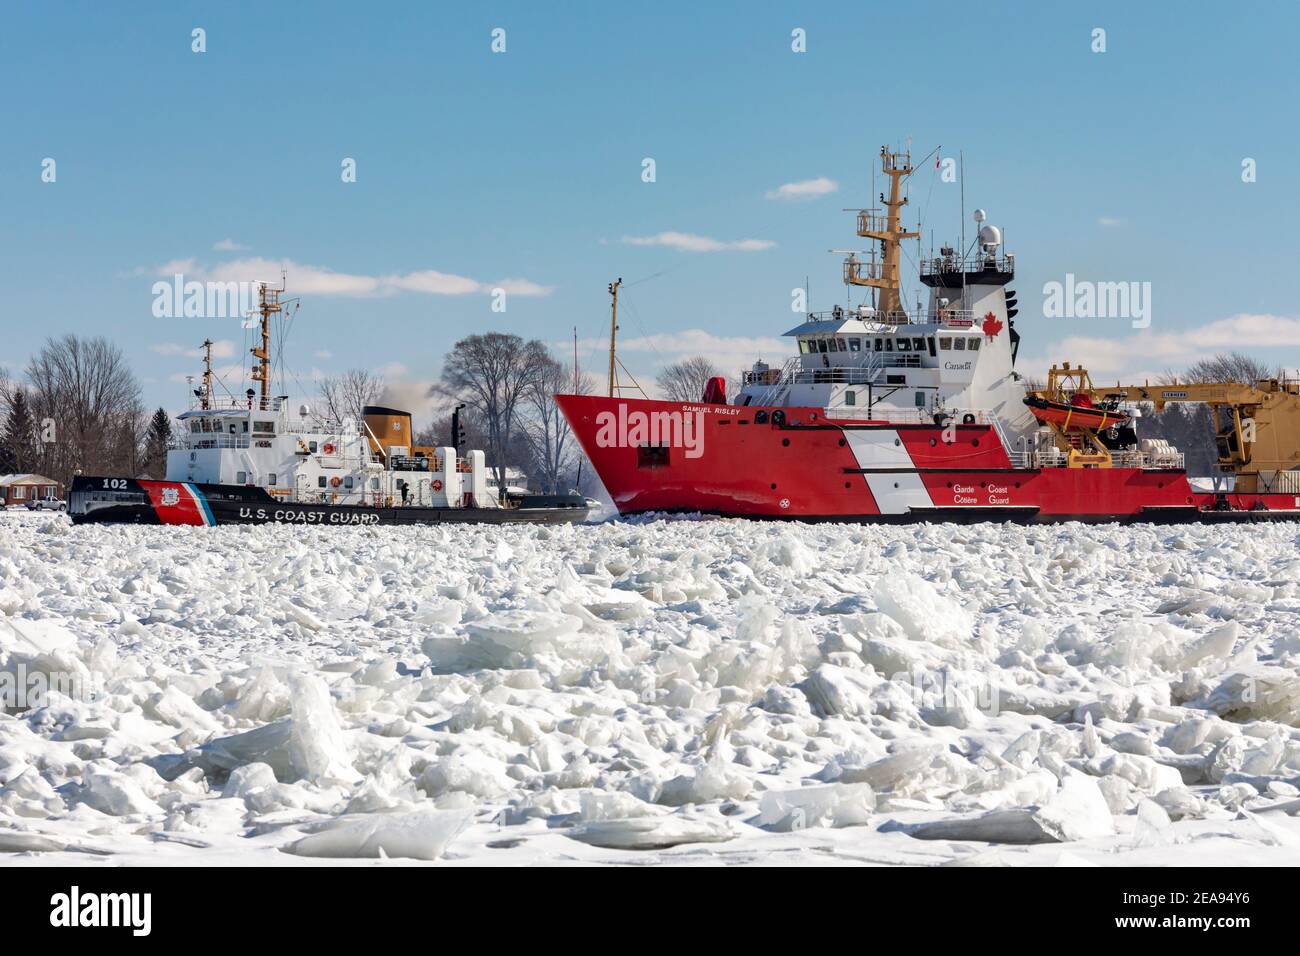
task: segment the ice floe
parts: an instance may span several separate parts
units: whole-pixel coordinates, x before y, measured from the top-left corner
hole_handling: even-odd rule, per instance
[[[0,519],[0,862],[34,854],[72,861],[106,853],[128,862],[398,859],[460,863],[719,859],[984,864],[1300,863],[1300,527],[856,526],[648,519],[571,527],[289,528],[71,527],[64,518],[35,521]]]

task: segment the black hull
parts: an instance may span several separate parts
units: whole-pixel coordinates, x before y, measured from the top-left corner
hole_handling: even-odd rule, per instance
[[[493,508],[397,506],[391,507],[321,503],[295,503],[278,500],[260,488],[81,476],[75,479],[70,494],[69,510],[73,523],[116,523],[207,526],[237,524],[283,524],[303,526],[360,527],[384,525],[493,524],[562,524],[584,521],[590,511],[585,499],[575,495],[528,495],[512,498],[507,506]]]
[[[1114,524],[1122,525],[1237,524],[1273,522],[1300,522],[1300,510],[1202,510],[1195,508],[1151,508],[1132,514],[1042,514],[1035,508],[996,508],[960,507],[916,509],[900,514],[827,515],[779,515],[730,513],[723,511],[691,509],[655,509],[621,512],[622,517],[668,515],[696,515],[743,520],[780,522],[903,525],[947,523],[965,525],[988,523],[1030,525],[1048,525],[1074,523],[1097,525]]]

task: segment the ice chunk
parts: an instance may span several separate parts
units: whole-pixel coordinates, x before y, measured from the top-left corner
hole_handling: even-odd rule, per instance
[[[624,791],[603,792],[597,791],[583,791],[580,796],[580,807],[578,818],[581,822],[586,823],[660,815],[666,812],[661,808],[641,800],[632,794]]]
[[[844,827],[867,824],[875,807],[875,795],[867,783],[810,786],[791,790],[774,790],[765,792],[760,801],[760,813],[756,825],[775,831],[784,832],[811,827]]]
[[[1150,799],[1144,799],[1138,804],[1134,836],[1134,847],[1164,846],[1175,842],[1171,818],[1160,804]]]
[[[1044,830],[1060,842],[1069,842],[1111,835],[1116,829],[1108,805],[1095,779],[1077,771],[1069,771],[1063,779],[1060,790],[1048,804],[1034,813],[1034,819]]]
[[[1057,842],[1057,838],[1042,828],[1031,808],[1014,808],[991,811],[970,817],[949,818],[907,825],[892,824],[881,827],[882,831],[898,829],[917,839],[934,840],[972,841],[1011,844],[1033,844]]]
[[[896,621],[913,640],[923,640],[946,645],[958,645],[970,640],[973,624],[969,614],[951,598],[941,595],[934,586],[917,575],[904,572],[885,575],[879,578],[872,594],[880,610]]]
[[[82,802],[104,813],[115,816],[125,816],[137,814],[162,815],[163,811],[161,807],[146,795],[137,782],[125,774],[102,768],[89,766],[83,774],[82,787],[78,795]]]
[[[360,858],[376,858],[382,856],[428,860],[438,859],[457,835],[468,825],[474,813],[470,810],[441,810],[430,808],[413,811],[365,814],[346,814],[329,821],[311,833],[283,847],[284,852],[305,857]]]
[[[674,814],[665,816],[596,821],[580,824],[564,831],[566,835],[578,841],[603,848],[632,850],[661,849],[683,844],[724,842],[735,838],[736,834],[727,821],[702,818],[689,818]]]
[[[313,675],[295,675],[290,682],[292,698],[292,723],[288,743],[289,759],[300,777],[315,781],[331,779],[344,780],[356,780],[358,775],[351,765],[348,743],[339,724],[328,690],[323,680]]]
[[[1184,649],[1179,665],[1185,668],[1194,666],[1209,658],[1228,658],[1240,633],[1240,625],[1235,621],[1230,621],[1187,645]]]

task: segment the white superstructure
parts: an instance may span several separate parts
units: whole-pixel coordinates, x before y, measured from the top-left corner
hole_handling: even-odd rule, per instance
[[[211,407],[190,409],[177,417],[180,428],[167,454],[167,480],[260,487],[275,496],[296,502],[376,505],[380,506],[493,507],[499,502],[489,491],[483,451],[472,451],[459,459],[454,448],[441,447],[427,451],[398,445],[385,445],[365,419],[330,420],[301,405],[292,416],[285,398],[273,398],[264,403],[250,398],[246,403],[235,400],[208,402]]]

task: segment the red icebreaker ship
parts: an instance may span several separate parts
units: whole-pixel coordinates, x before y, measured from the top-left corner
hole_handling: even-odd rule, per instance
[[[921,263],[919,280],[931,291],[925,309],[905,309],[899,293],[900,242],[918,235],[901,228],[902,181],[913,172],[909,154],[881,150],[881,163],[891,183],[884,210],[859,211],[857,234],[874,242],[869,261],[850,254],[843,270],[846,284],[871,288],[874,304],[813,314],[788,332],[799,352],[778,370],[757,362],[728,402],[721,382],[711,381],[697,404],[623,397],[611,349],[609,396],[563,395],[557,400],[620,513],[697,512],[735,517],[874,522],[949,521],[1231,521],[1300,518],[1300,396],[1295,382],[1095,388],[1082,368],[1053,368],[1047,389],[1032,392],[1014,368],[1019,337],[1015,330],[1014,257],[1001,251],[1001,233],[976,212],[980,230],[971,256],[947,248]],[[1169,401],[1203,401],[1216,414],[1219,462],[1215,475],[1189,482],[1182,455],[1163,441],[1137,439],[1135,422],[1145,401],[1161,409]]]

